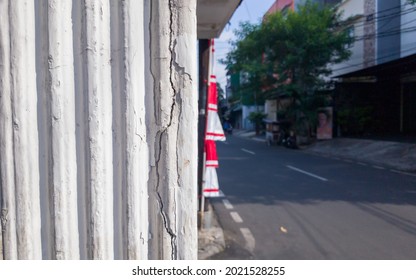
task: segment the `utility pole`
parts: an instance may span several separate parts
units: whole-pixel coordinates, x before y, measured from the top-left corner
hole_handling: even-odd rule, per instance
[[[199,114],[198,121],[198,196],[200,196],[202,201],[203,192],[202,190],[203,186],[203,182],[204,152],[205,143],[206,117],[206,109],[207,95],[208,83],[209,71],[210,49],[210,39],[200,39],[199,42],[199,85],[198,92],[199,96],[198,103],[198,110]],[[202,205],[200,206],[201,214],[200,221],[202,226],[202,217],[204,209]]]

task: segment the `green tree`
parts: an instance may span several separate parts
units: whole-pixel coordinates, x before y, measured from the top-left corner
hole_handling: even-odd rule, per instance
[[[251,94],[255,93],[263,98],[270,98],[274,96],[286,96],[292,100],[286,110],[286,113],[293,121],[298,129],[298,133],[310,133],[308,128],[315,120],[316,108],[324,105],[325,99],[317,93],[324,89],[327,83],[325,78],[331,73],[330,65],[349,59],[350,51],[346,48],[352,40],[348,34],[346,25],[341,19],[341,14],[330,7],[322,7],[308,1],[304,6],[300,6],[296,12],[292,11],[285,13],[277,12],[266,17],[262,23],[256,24],[242,23],[236,34],[237,39],[233,43],[233,48],[224,62],[229,70],[246,72],[250,78],[245,86],[243,85],[245,89],[252,89]]]
[[[249,121],[253,123],[255,126],[256,135],[258,135],[260,134],[260,130],[263,122],[263,120],[267,115],[263,113],[259,112],[251,112],[248,117]]]
[[[241,74],[240,83],[237,88],[233,88],[233,98],[241,101],[243,105],[260,105],[264,104],[265,96],[263,89],[267,70],[266,72],[267,65],[262,62],[262,52],[259,46],[261,24],[252,24],[248,22],[242,22],[237,30],[234,32],[237,39],[232,42],[233,51],[227,54],[227,58],[220,61],[225,64],[226,64],[228,72],[236,74]]]

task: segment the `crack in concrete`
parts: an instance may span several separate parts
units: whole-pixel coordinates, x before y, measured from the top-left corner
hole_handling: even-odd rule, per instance
[[[2,232],[5,232],[6,230],[6,228],[8,220],[8,210],[5,208],[3,208],[1,212],[1,218]]]
[[[164,227],[171,239],[171,259],[177,259],[178,250],[177,245],[177,236],[173,226],[171,225],[171,221],[169,215],[166,211],[163,197],[160,191],[161,179],[161,175],[159,167],[162,158],[163,142],[167,137],[168,129],[171,128],[175,119],[175,109],[179,110],[177,117],[180,120],[182,113],[182,109],[180,105],[182,103],[181,92],[176,83],[176,75],[180,77],[180,82],[184,82],[187,78],[192,82],[192,75],[186,72],[185,67],[181,67],[176,60],[176,54],[175,50],[177,46],[177,41],[175,37],[174,19],[177,6],[173,0],[169,0],[169,6],[170,18],[169,26],[170,34],[169,41],[170,63],[170,69],[169,80],[170,86],[173,92],[172,99],[172,104],[170,108],[169,122],[156,133],[156,143],[159,143],[158,149],[155,150],[157,155],[156,160],[156,174],[157,180],[155,190],[155,192],[159,206],[159,212],[162,218]],[[173,218],[176,224],[177,215],[176,186],[173,190]],[[176,151],[177,179],[178,188],[181,185],[180,166],[178,149]],[[157,87],[155,83],[156,77],[151,64],[150,71],[153,81],[153,88],[155,93],[157,92]],[[154,96],[155,118],[157,121],[157,105],[156,94]],[[180,132],[180,121],[177,125],[177,137]],[[149,25],[150,38],[152,38],[152,29]],[[180,145],[178,136],[176,142],[176,146]],[[153,14],[151,13],[150,20],[151,24],[153,20]],[[151,53],[152,53],[151,39],[149,45]],[[151,2],[151,10],[153,12],[153,7]]]
[[[176,9],[172,0],[169,0],[169,4],[170,20],[169,24],[170,34],[169,40],[170,62],[170,75],[169,79],[170,81],[170,85],[173,91],[172,103],[170,116],[170,120],[168,126],[164,132],[166,132],[168,128],[172,125],[174,115],[174,111],[176,104],[176,97],[178,93],[174,83],[174,79],[173,75],[175,74],[172,68],[173,68],[175,57],[173,40],[174,30],[173,26],[174,20],[174,9]],[[171,239],[172,255],[172,259],[177,259],[177,246],[176,241],[177,237],[170,227],[167,227],[166,230],[170,235]],[[175,209],[172,213],[176,214],[176,192],[174,190],[174,205]],[[176,220],[176,215],[175,216],[175,222]]]
[[[160,182],[159,163],[161,159],[163,135],[166,133],[166,128],[165,130],[161,132],[157,132],[159,133],[159,150],[158,157],[156,163],[156,168],[157,182],[155,191],[158,199],[160,211],[160,213],[162,217],[164,226],[168,234],[170,235],[171,239],[172,252],[171,257],[174,261],[177,257],[176,240],[176,236],[170,226],[170,222],[169,218],[164,209],[164,205],[162,197],[159,191]]]
[[[152,30],[153,14],[153,3],[154,2],[150,1],[150,11],[149,16],[150,14],[149,21],[149,44],[150,56],[152,59],[153,55],[153,47],[152,42],[153,34]],[[156,83],[155,85],[156,78],[155,74],[153,71],[153,61],[150,61],[150,68],[149,66],[151,77],[152,75],[153,82],[152,80],[153,88],[153,93],[156,93]],[[154,108],[153,112],[155,120],[157,120],[156,111],[156,106],[157,102],[156,98],[156,94],[153,94],[153,102]]]
[[[176,73],[175,60],[175,53],[174,49],[176,44],[176,40],[173,40],[173,35],[174,31],[173,24],[173,10],[174,8],[171,0],[169,0],[170,21],[169,25],[170,33],[169,41],[170,61],[170,78],[169,76],[170,85],[173,91],[172,102],[170,117],[170,120],[168,126],[169,128],[171,125],[173,120],[174,110],[176,103],[176,97],[178,93],[178,91],[175,86],[174,81],[174,76],[173,78],[174,73],[173,69],[175,69],[175,73]]]
[[[145,244],[145,240],[143,236],[143,232],[140,232],[140,241],[141,239],[143,246]]]
[[[178,73],[182,76],[187,76],[191,82],[192,80],[193,82],[192,76],[191,74],[187,72],[185,67],[181,66],[176,62],[176,54],[175,50],[177,45],[177,40],[176,38],[173,42],[172,53],[172,58],[174,57],[175,59],[172,59],[172,65],[173,65],[177,73]]]
[[[170,112],[170,117],[169,122],[166,127],[162,128],[162,130],[157,132],[156,139],[156,144],[158,141],[159,144],[155,166],[157,182],[156,183],[155,192],[159,206],[159,212],[161,216],[163,221],[163,225],[166,231],[169,235],[171,240],[171,259],[177,259],[177,248],[176,241],[177,237],[170,224],[169,215],[165,212],[165,207],[161,193],[160,194],[161,175],[159,171],[159,165],[161,160],[162,154],[162,144],[164,137],[168,130],[171,126],[173,121],[174,111],[176,104],[175,100],[176,98],[177,92],[176,88],[174,84],[173,74],[171,70],[169,78],[170,85],[174,93],[172,99],[172,104]],[[169,50],[171,54],[171,60],[170,62],[172,70],[173,60],[172,40],[173,26],[173,3],[169,0],[170,17],[170,21],[169,25],[170,29]],[[157,92],[157,88],[155,83],[156,77],[152,67],[150,67],[150,72],[153,79],[153,88],[155,93]],[[154,96],[154,103],[155,109],[154,111],[155,119],[157,122],[157,106],[156,93]],[[150,22],[154,21],[153,20],[153,6],[151,1],[151,5]],[[152,38],[152,34],[151,23],[149,29],[150,34],[150,38]],[[152,53],[152,45],[150,42],[150,50]],[[176,207],[176,198],[173,203]],[[175,218],[176,221],[176,215]]]

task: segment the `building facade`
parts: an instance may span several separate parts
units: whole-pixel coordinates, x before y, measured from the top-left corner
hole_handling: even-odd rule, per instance
[[[405,0],[384,1],[370,0],[363,1],[353,0],[346,0],[339,4],[338,8],[344,12],[345,18],[349,17],[351,34],[356,41],[350,46],[353,56],[347,61],[333,66],[333,79],[337,81],[336,97],[338,105],[340,130],[345,134],[377,134],[381,135],[416,134],[416,114],[415,77],[416,35],[416,7]]]

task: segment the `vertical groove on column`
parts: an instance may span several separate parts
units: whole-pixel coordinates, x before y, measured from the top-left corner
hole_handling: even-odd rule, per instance
[[[36,70],[38,106],[38,115],[39,153],[40,198],[41,204],[41,223],[42,245],[42,259],[55,259],[54,232],[53,189],[52,156],[52,136],[51,127],[52,127],[50,99],[50,79],[48,65],[49,42],[48,29],[48,1],[35,1],[36,49]]]
[[[148,164],[149,168],[149,177],[147,190],[149,195],[148,204],[149,233],[148,250],[148,259],[157,259],[158,253],[157,234],[156,232],[158,225],[155,220],[158,214],[158,208],[156,198],[154,191],[155,181],[155,168],[156,164],[155,151],[156,120],[155,103],[155,89],[158,83],[154,74],[155,68],[153,59],[155,55],[154,40],[152,40],[152,26],[155,21],[153,18],[153,5],[157,5],[156,2],[149,0],[144,0],[144,16],[143,20],[144,30],[144,41],[145,47],[144,51],[145,75],[145,89],[146,125],[147,140],[149,152],[149,160]]]
[[[50,96],[52,133],[52,157],[53,195],[55,235],[55,245],[56,259],[79,259],[79,245],[77,211],[77,176],[75,134],[75,116],[74,83],[73,52],[71,10],[71,0],[48,0],[48,19],[49,47],[48,66],[50,78]]]
[[[33,1],[23,1],[10,1],[10,10],[11,58],[11,88],[13,112],[13,129],[15,174],[17,213],[17,224],[18,258],[23,259],[41,259],[41,248],[40,209],[39,194],[38,136],[37,125],[37,115],[36,108],[37,104],[35,58],[35,34],[34,5]]]
[[[3,259],[12,260],[18,258],[17,253],[16,227],[15,196],[14,167],[13,146],[12,111],[10,80],[10,62],[10,33],[9,24],[10,20],[9,15],[9,1],[0,1],[0,189],[1,195],[0,206],[0,217],[2,241]]]
[[[78,187],[77,191],[78,201],[78,218],[80,257],[82,259],[92,259],[91,245],[91,241],[89,237],[90,231],[90,217],[89,213],[90,205],[90,199],[89,184],[90,180],[89,161],[90,155],[88,133],[88,86],[87,82],[88,78],[88,74],[86,60],[87,55],[86,32],[86,15],[85,0],[72,1],[73,35],[74,62],[75,97],[76,121],[76,139],[77,161],[77,183]]]
[[[126,215],[127,211],[126,194],[126,178],[125,174],[126,164],[125,150],[126,145],[124,112],[126,107],[124,90],[125,86],[124,77],[125,70],[123,65],[125,55],[124,46],[124,32],[122,20],[122,1],[111,1],[111,44],[112,50],[111,57],[112,63],[113,119],[113,174],[114,196],[114,235],[115,259],[127,259],[127,219]]]
[[[86,16],[86,39],[87,43],[86,50],[87,54],[88,88],[88,124],[90,155],[90,164],[91,212],[91,233],[92,259],[113,259],[113,195],[112,182],[113,178],[112,161],[112,106],[110,52],[111,48],[110,43],[110,10],[108,1],[85,0]]]

